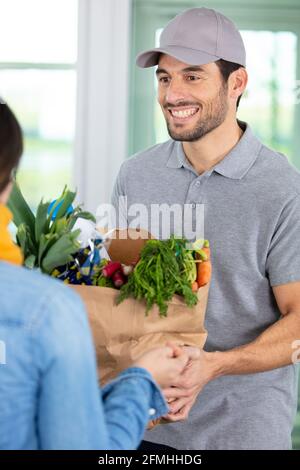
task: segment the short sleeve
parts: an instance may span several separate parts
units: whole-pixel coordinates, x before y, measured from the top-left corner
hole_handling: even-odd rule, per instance
[[[279,285],[300,280],[300,195],[297,195],[286,204],[281,213],[269,247],[266,264],[266,270],[271,286]]]
[[[121,167],[117,176],[114,186],[111,198],[111,204],[112,208],[109,220],[109,229],[118,228],[123,229],[128,227],[127,208],[127,200],[125,188],[125,170],[124,172],[125,161]]]

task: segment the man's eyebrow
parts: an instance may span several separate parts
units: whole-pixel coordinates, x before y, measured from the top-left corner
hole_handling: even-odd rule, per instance
[[[157,75],[161,73],[164,73],[168,74],[168,73],[165,69],[161,68],[157,68],[156,72],[156,76]]]
[[[190,66],[181,70],[181,72],[197,72],[195,71],[201,72],[205,72],[205,70],[200,66]],[[158,75],[162,73],[168,74],[168,71],[162,68],[157,68],[156,73],[156,75]]]
[[[205,72],[204,68],[200,66],[191,66],[186,68],[185,68],[181,71],[186,72],[192,72],[196,71]]]

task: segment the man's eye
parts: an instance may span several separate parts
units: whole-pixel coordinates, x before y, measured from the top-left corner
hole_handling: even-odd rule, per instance
[[[169,81],[168,77],[160,77],[159,80],[160,83],[168,83],[168,79]]]
[[[198,76],[190,75],[188,77],[187,75],[187,80],[190,81],[195,81],[199,79],[199,77]]]

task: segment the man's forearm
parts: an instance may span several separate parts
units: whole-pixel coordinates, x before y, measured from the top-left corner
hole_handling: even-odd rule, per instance
[[[245,345],[228,351],[222,352],[207,353],[207,359],[210,363],[214,377],[225,375],[232,375],[256,373],[274,369],[288,365],[292,363],[292,359],[294,351],[293,344],[295,340],[300,339],[300,312],[291,312],[268,328],[254,341]]]

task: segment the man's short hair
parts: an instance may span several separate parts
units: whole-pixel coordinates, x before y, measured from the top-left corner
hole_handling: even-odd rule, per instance
[[[240,68],[245,68],[242,65],[224,60],[223,59],[219,59],[219,60],[215,62],[219,69],[224,82],[226,84],[231,73],[239,69]],[[238,110],[239,103],[242,96],[242,94],[238,97],[236,109],[237,108]]]

